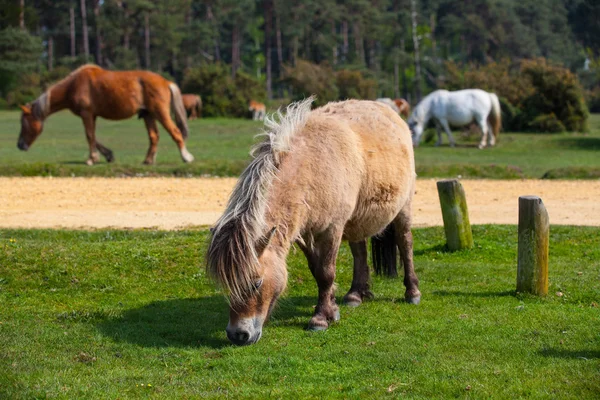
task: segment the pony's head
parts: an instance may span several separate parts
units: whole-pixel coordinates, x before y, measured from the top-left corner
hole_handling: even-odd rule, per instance
[[[270,244],[276,233],[276,228],[272,229],[263,235],[255,242],[244,248],[247,242],[239,239],[239,235],[232,231],[227,233],[228,227],[223,227],[224,231],[214,233],[209,252],[209,265],[211,274],[218,280],[228,293],[230,306],[229,313],[229,322],[226,329],[227,336],[232,343],[239,345],[247,345],[255,343],[261,338],[263,325],[268,318],[278,298],[285,289],[287,280],[287,270],[285,266],[285,256]],[[228,254],[211,254],[211,251],[219,253],[218,247],[222,249],[228,248]],[[221,263],[232,263],[229,268],[225,265],[217,265]],[[237,264],[237,267],[230,267]]]
[[[27,151],[33,143],[42,132],[43,128],[43,117],[40,112],[36,112],[36,104],[32,105],[28,104],[21,107],[22,111],[21,118],[21,129],[17,145],[20,150]]]
[[[411,132],[413,144],[414,147],[418,147],[423,133],[424,124],[419,117],[418,113],[416,108],[415,110],[410,116],[407,122]]]

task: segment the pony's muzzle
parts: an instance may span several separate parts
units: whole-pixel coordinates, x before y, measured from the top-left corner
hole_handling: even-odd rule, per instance
[[[27,151],[29,147],[25,142],[25,141],[21,136],[18,141],[17,146],[20,150],[25,151]]]
[[[256,343],[262,337],[262,324],[255,317],[250,319],[246,319],[239,321],[236,325],[228,324],[226,331],[228,339],[235,345],[248,345]]]

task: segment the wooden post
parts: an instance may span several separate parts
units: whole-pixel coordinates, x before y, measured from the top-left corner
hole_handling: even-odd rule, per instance
[[[473,248],[473,243],[472,233],[470,224],[466,199],[464,189],[458,180],[454,179],[437,181],[437,186],[442,212],[447,243],[448,249],[452,251]]]
[[[518,251],[517,291],[532,293],[541,296],[547,295],[548,290],[548,263],[549,241],[549,217],[541,198],[534,196],[520,196],[519,201]]]

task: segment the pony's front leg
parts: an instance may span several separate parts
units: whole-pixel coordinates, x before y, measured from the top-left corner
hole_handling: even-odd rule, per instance
[[[95,116],[88,112],[84,111],[79,115],[82,119],[89,147],[89,157],[85,164],[91,166],[98,162],[100,157],[99,156],[97,149],[95,137]]]
[[[436,131],[438,139],[435,145],[437,147],[441,146],[442,142],[442,129],[440,124],[438,122],[435,123],[436,127]]]
[[[150,143],[146,158],[145,157],[144,164],[151,165],[155,163],[156,157],[157,147],[159,140],[159,132],[156,123],[155,119],[148,113],[144,114],[144,120],[146,128],[148,132],[149,140]]]
[[[316,244],[317,250],[317,260],[312,271],[317,283],[319,292],[318,299],[314,314],[308,325],[308,330],[324,330],[328,328],[330,322],[339,320],[340,316],[338,307],[335,301],[335,287],[334,283],[336,270],[335,262],[341,241],[342,233],[342,229],[334,229],[327,233],[325,238],[323,238]]]
[[[348,293],[344,296],[343,301],[347,306],[354,307],[358,306],[362,303],[364,299],[369,299],[373,297],[372,293],[369,286],[370,274],[367,259],[368,255],[367,250],[367,244],[366,240],[358,242],[352,242],[349,244],[352,252],[354,265],[353,274],[353,279],[351,287]]]
[[[488,134],[489,133],[488,128],[487,121],[483,120],[484,121],[478,121],[478,124],[482,133],[482,137],[479,145],[478,148],[481,149],[485,148],[487,144]],[[494,135],[489,135],[492,136]]]
[[[448,136],[450,145],[450,147],[455,147],[456,143],[451,130],[449,126],[448,121],[444,119],[442,119],[439,121]]]

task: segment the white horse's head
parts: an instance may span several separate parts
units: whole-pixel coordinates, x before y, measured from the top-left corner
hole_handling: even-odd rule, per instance
[[[418,147],[423,133],[424,127],[423,119],[418,111],[420,109],[416,108],[415,109],[409,118],[407,122],[411,132],[413,144],[414,147]]]

